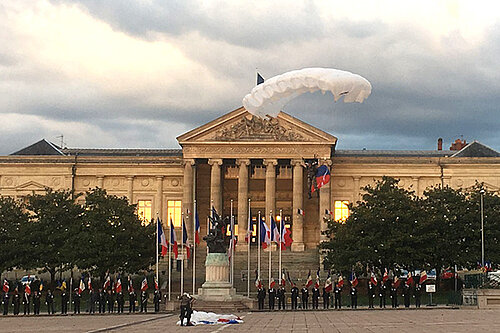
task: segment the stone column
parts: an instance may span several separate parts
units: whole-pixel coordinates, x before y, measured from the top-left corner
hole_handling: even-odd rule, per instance
[[[237,210],[238,218],[238,241],[236,249],[238,251],[247,251],[248,247],[243,240],[244,240],[246,235],[246,231],[248,227],[248,202],[249,180],[248,166],[250,165],[250,159],[238,159],[236,163],[239,167],[238,184],[238,206]]]
[[[104,176],[97,176],[97,186],[102,189],[104,189]]]
[[[354,187],[353,204],[356,204],[357,201],[361,200],[360,195],[360,178],[362,178],[358,176],[354,176],[353,179],[354,183]]]
[[[420,196],[420,190],[419,177],[412,177],[413,185],[413,190],[414,190],[416,195],[419,196]]]
[[[324,241],[328,238],[322,234],[327,228],[327,224],[324,218],[329,216],[325,213],[326,209],[330,210],[332,209],[331,204],[331,190],[330,192],[331,181],[319,188],[320,195],[319,204],[319,221],[321,233],[320,233],[320,241]],[[331,160],[324,160],[320,161],[321,165],[326,165],[329,169],[331,165]]]
[[[127,176],[127,197],[129,201],[130,204],[133,204],[133,182],[134,178],[133,176],[129,176],[128,178]]]
[[[187,234],[188,232],[188,239],[192,239],[193,229],[193,200],[194,202],[193,193],[193,166],[195,162],[194,159],[184,159],[183,164],[184,164],[183,187],[182,213],[184,212]]]
[[[152,211],[152,218],[156,218],[156,213],[159,213],[159,216],[162,217],[164,216],[163,211],[163,176],[157,176],[156,179],[157,190],[155,200],[154,211]]]
[[[304,217],[298,213],[298,209],[304,209],[303,200],[303,160],[292,160],[293,170],[293,188],[292,217],[293,221],[292,226],[292,236],[293,240],[292,247],[292,251],[304,251],[305,247],[303,237],[303,222]]]
[[[210,199],[218,213],[222,216],[222,199],[221,176],[221,171],[222,159],[209,159],[208,163],[211,165],[211,180]]]
[[[276,215],[276,174],[275,167],[277,164],[277,159],[264,159],[264,163],[266,166],[266,179],[265,186],[266,194],[265,205],[266,209],[265,210],[266,221],[269,225],[269,215],[272,210],[272,215]]]

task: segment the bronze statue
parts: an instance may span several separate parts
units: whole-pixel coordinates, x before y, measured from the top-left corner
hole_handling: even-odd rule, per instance
[[[212,227],[207,235],[202,238],[205,240],[209,249],[209,253],[224,253],[228,250],[229,241],[224,232],[226,229],[226,227],[229,223],[229,217],[224,218],[224,219],[218,216],[213,217],[215,218],[209,217]]]

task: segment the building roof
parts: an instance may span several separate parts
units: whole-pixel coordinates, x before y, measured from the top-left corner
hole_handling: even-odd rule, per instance
[[[456,152],[450,157],[500,157],[500,153],[489,147],[477,141],[475,141],[468,144],[463,148],[457,152]]]
[[[43,139],[33,144],[11,154],[12,155],[66,155],[62,152],[60,147],[44,139]]]
[[[444,150],[336,150],[333,156],[346,157],[442,157],[449,156],[453,155],[454,151]]]
[[[92,156],[182,156],[182,149],[129,149],[125,148],[121,149],[107,149],[67,148],[62,149],[65,155]]]

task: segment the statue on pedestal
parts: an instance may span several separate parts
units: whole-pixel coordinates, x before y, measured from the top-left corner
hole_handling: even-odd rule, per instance
[[[209,249],[209,253],[226,253],[229,244],[229,240],[226,236],[224,231],[226,230],[227,225],[229,225],[229,218],[222,218],[217,215],[214,217],[209,217],[210,222],[212,227],[209,231],[208,235],[204,236],[203,238],[206,242]]]

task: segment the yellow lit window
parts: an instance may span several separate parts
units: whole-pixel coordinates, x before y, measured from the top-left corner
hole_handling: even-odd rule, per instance
[[[182,202],[179,200],[168,200],[167,203],[167,207],[168,225],[170,225],[170,220],[174,221],[173,222],[174,228],[179,228],[181,227],[181,223],[182,215],[181,217],[182,207]]]
[[[349,206],[349,201],[343,200],[336,200],[338,201],[334,201],[334,217],[335,221],[340,222],[344,221],[348,218],[350,213],[349,211],[348,204]]]
[[[235,232],[234,234],[236,238],[238,235],[238,226],[236,223],[234,226]],[[231,236],[230,225],[227,226],[226,234],[227,236]]]
[[[142,222],[143,225],[147,225],[151,222],[152,214],[152,201],[150,200],[139,200],[137,206],[137,213],[139,218]]]

